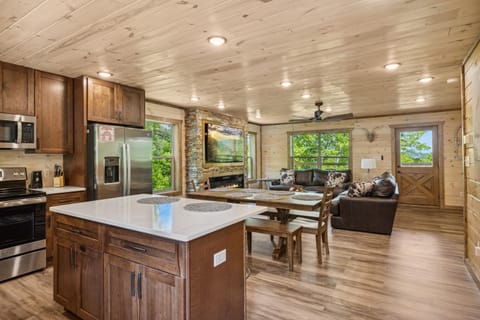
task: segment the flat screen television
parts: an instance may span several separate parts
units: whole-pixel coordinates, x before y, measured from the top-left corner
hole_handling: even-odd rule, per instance
[[[215,123],[204,122],[204,142],[205,164],[210,165],[237,164],[242,164],[244,156],[244,134],[242,129]]]

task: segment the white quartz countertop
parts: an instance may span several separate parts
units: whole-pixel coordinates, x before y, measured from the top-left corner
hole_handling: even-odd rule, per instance
[[[176,202],[165,204],[143,204],[136,202],[140,199],[156,197],[164,197],[159,195],[142,194],[130,196],[84,202],[60,206],[50,207],[51,211],[91,221],[166,238],[186,242],[244,220],[249,217],[267,211],[267,207],[229,203],[232,207],[224,211],[210,212],[204,212],[190,211],[183,208],[188,204],[197,203],[210,203],[225,204],[225,202],[219,202],[182,198]]]
[[[84,191],[87,189],[84,187],[69,186],[66,186],[62,187],[54,187],[38,188],[31,189],[33,190],[45,192],[48,195],[66,193],[77,192]]]

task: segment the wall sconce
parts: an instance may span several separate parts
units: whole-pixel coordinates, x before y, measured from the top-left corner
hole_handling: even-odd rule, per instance
[[[376,167],[376,159],[361,159],[361,169],[365,169],[369,170],[366,172],[370,173],[370,169],[375,169]]]

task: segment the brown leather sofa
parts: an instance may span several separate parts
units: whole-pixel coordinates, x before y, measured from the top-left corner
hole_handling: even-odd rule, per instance
[[[374,191],[372,196],[358,197],[348,197],[348,191],[343,192],[333,200],[331,211],[332,212],[331,225],[334,228],[391,235],[398,202],[399,192],[395,179],[391,174],[383,173],[383,178],[376,181],[374,188],[379,188],[384,187],[388,184],[390,188],[394,187],[394,192],[382,193],[382,190],[376,193]],[[394,186],[391,185],[393,180]]]
[[[289,185],[281,184],[279,180],[273,180],[268,186],[270,190],[278,190],[287,191],[293,187],[302,186],[305,191],[316,192],[323,193],[326,183],[327,185],[329,171],[322,170],[316,169],[309,169],[305,170],[295,170],[294,174],[295,176],[295,180],[294,185]],[[333,172],[346,173],[347,177],[346,181],[340,185],[336,186],[334,190],[334,196],[336,196],[342,192],[348,189],[349,185],[351,181],[351,170],[337,170]]]

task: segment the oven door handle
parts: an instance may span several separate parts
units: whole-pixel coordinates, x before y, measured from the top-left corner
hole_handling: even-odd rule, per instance
[[[46,197],[42,196],[43,197],[36,197],[20,199],[8,200],[4,201],[0,201],[0,208],[2,208],[20,206],[35,204],[47,203],[46,202]]]

